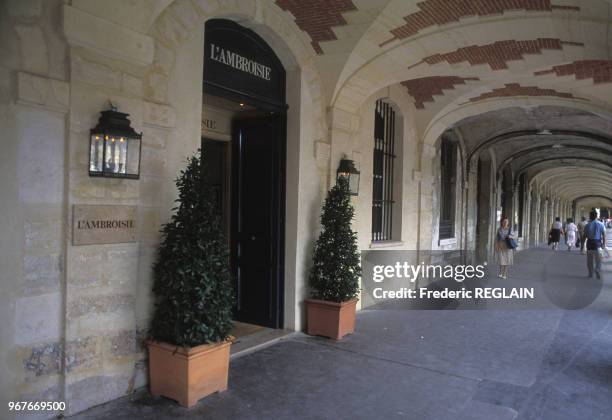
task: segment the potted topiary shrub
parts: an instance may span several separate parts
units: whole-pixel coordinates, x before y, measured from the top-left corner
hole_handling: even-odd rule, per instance
[[[151,338],[148,342],[149,358],[150,391],[153,396],[161,395],[174,399],[184,406],[189,407],[208,394],[226,389],[227,385],[231,339],[233,294],[228,263],[229,256],[227,246],[215,208],[214,196],[210,187],[204,183],[199,150],[195,155],[188,159],[186,168],[180,174],[176,182],[178,193],[177,205],[169,222],[162,227],[162,239],[154,269],[154,279],[155,309],[150,332]]]
[[[307,332],[311,335],[319,335],[339,340],[346,335],[354,332],[357,297],[359,290],[359,279],[361,274],[360,259],[357,242],[357,235],[351,228],[354,210],[350,202],[350,193],[348,179],[340,177],[337,183],[329,192],[324,205],[321,217],[322,231],[315,245],[312,269],[309,280],[313,299],[306,299],[307,315]]]

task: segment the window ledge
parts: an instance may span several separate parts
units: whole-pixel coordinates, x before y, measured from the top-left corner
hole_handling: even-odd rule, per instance
[[[371,242],[369,248],[372,249],[385,248],[403,246],[405,242],[401,241],[395,241],[391,240],[389,241],[385,241]]]
[[[453,245],[457,243],[457,241],[456,237],[452,237],[454,238],[439,239],[439,246]]]

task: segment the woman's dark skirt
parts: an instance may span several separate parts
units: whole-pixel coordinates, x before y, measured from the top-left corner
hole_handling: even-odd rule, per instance
[[[551,229],[551,236],[550,241],[554,243],[555,242],[559,242],[560,240],[560,229]]]

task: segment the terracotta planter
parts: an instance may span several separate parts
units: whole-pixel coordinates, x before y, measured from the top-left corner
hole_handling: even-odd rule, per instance
[[[154,396],[164,396],[175,400],[184,407],[190,407],[194,405],[202,398],[215,392],[227,390],[229,362],[231,339],[220,343],[208,344],[190,348],[185,348],[160,342],[148,341],[149,359],[150,393]]]
[[[306,299],[305,301],[307,308],[307,334],[322,336],[339,340],[346,335],[354,332],[355,324],[355,316],[357,299],[353,299],[345,302],[339,303],[320,300]]]

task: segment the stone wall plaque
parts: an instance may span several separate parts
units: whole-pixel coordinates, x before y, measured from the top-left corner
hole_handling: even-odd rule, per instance
[[[137,206],[109,205],[74,205],[73,210],[73,245],[107,244],[132,242],[136,242],[137,216]]]

